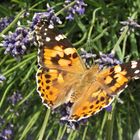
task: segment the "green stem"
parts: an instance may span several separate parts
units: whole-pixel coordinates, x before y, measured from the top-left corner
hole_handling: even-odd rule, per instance
[[[56,140],[60,140],[60,138],[62,131],[63,128],[62,125],[60,125],[57,136]]]
[[[32,6],[32,7],[29,8],[29,10],[31,10],[43,2],[47,1],[45,0],[41,0],[43,1],[40,1]]]
[[[25,76],[22,80],[19,85],[21,86],[21,85],[25,83],[28,78],[30,77],[31,73],[33,73],[34,66],[36,62],[36,60],[33,60],[35,61],[31,64],[30,68]]]
[[[107,118],[108,111],[107,113],[106,111],[102,122],[101,127],[99,130],[98,140],[101,140],[102,139],[103,129],[104,129]]]
[[[0,65],[1,66],[6,60],[8,56],[7,54],[6,56],[3,56],[5,57],[1,60]]]
[[[74,46],[78,46],[79,45],[86,39],[87,33],[88,32],[84,33],[83,37],[78,41],[75,43],[73,43]]]
[[[25,138],[27,135],[27,134],[35,123],[39,117],[39,116],[41,112],[42,111],[38,111],[38,112],[34,114],[31,118],[29,122],[26,126],[22,133],[22,135],[21,135],[19,140],[23,140],[24,139],[24,140],[27,138]]]
[[[85,139],[87,132],[88,126],[88,122],[86,127],[85,127],[83,135],[82,140],[86,140]]]
[[[73,130],[70,130],[69,136],[68,136],[67,140],[71,140],[72,136],[74,132]]]
[[[12,59],[8,59],[5,63],[6,65],[10,64],[14,62],[16,62],[18,61],[14,58],[10,58]],[[34,52],[23,56],[22,59],[23,60],[30,57],[37,54],[35,53],[37,52]]]
[[[100,7],[96,9],[93,11],[93,14],[91,24],[88,35],[87,40],[89,41],[90,40],[92,31],[94,26],[95,20],[96,12],[100,10],[101,8]]]
[[[122,54],[122,60],[123,60],[125,56],[126,44],[128,36],[125,36],[123,43]]]
[[[49,108],[46,113],[45,119],[44,120],[43,125],[40,130],[38,136],[39,137],[38,140],[43,140],[43,135],[44,137],[45,130],[47,126],[49,117],[50,116],[50,112],[51,112]]]
[[[128,31],[129,27],[127,25],[124,29],[124,30],[118,40],[114,46],[113,50],[111,50],[115,52],[124,38],[126,35]]]
[[[9,91],[11,87],[15,82],[15,79],[13,82],[8,85],[4,93],[3,94],[3,95],[0,101],[0,109],[2,105],[6,96]]]
[[[61,140],[62,139],[64,134],[65,134],[67,127],[66,125],[65,125],[61,133],[58,138],[60,138],[57,140]]]
[[[113,135],[113,131],[114,121],[114,117],[115,111],[116,99],[112,105],[112,111],[113,112],[109,113],[107,122],[106,135],[106,140],[112,140],[113,138],[112,139]]]
[[[127,25],[124,29],[124,30],[116,43],[113,49],[113,51],[116,51],[122,41],[125,37],[129,29],[129,27]],[[132,16],[131,19],[134,19],[136,17],[137,13],[136,11]]]
[[[27,101],[28,98],[32,95],[34,95],[32,94],[36,91],[36,87],[35,89],[34,87],[32,91],[28,93],[28,95],[21,100],[16,107],[17,107],[17,108],[21,105],[26,101]]]
[[[74,131],[73,135],[72,136],[71,140],[74,140],[75,139],[77,135],[77,131]]]
[[[75,4],[75,1],[72,2],[63,8],[54,15],[58,16],[60,14],[66,9],[70,7],[74,4]]]
[[[8,75],[8,74],[21,66],[29,61],[35,57],[37,56],[34,55],[29,58],[23,61],[9,70],[2,74],[5,76]]]

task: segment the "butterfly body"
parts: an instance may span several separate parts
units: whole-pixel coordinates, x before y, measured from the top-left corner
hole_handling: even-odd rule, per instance
[[[84,118],[87,118],[97,113],[104,108],[110,105],[114,99],[114,97],[120,94],[124,90],[128,83],[131,79],[140,77],[140,61],[133,61],[123,64],[101,70],[100,70],[98,65],[95,65],[88,69],[85,67],[84,63],[78,54],[76,50],[64,35],[60,33],[55,29],[53,25],[48,25],[46,21],[42,19],[37,25],[35,31],[36,39],[39,47],[38,56],[38,60],[39,68],[36,75],[37,86],[37,90],[42,98],[42,102],[48,107],[54,109],[61,105],[65,103],[71,103],[72,105],[69,112],[69,116],[67,118],[68,121],[78,121]]]

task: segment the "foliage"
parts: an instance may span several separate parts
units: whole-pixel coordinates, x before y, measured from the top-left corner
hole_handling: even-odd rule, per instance
[[[31,140],[48,140],[52,139],[59,140],[61,139],[66,140],[89,140],[93,139],[100,140],[105,139],[109,140],[114,139],[115,140],[131,139],[140,125],[140,109],[139,111],[140,103],[140,89],[139,80],[131,82],[126,90],[122,93],[120,97],[125,103],[121,104],[116,101],[113,104],[112,110],[110,113],[104,110],[89,119],[87,124],[79,126],[78,130],[71,130],[68,132],[66,125],[60,123],[58,118],[60,118],[58,113],[52,113],[46,108],[42,104],[36,90],[36,85],[35,76],[37,69],[37,47],[34,47],[32,35],[28,36],[27,35],[33,22],[33,17],[36,12],[47,12],[46,0],[30,0],[26,1],[22,0],[13,0],[11,1],[4,1],[0,3],[0,15],[1,19],[0,24],[1,31],[0,36],[1,45],[0,50],[0,123],[0,139],[5,140],[24,140],[22,139]],[[111,52],[115,52],[115,56],[122,62],[127,62],[131,60],[135,60],[139,58],[140,44],[139,38],[140,36],[140,29],[139,25],[136,21],[140,21],[140,1],[138,0],[111,1],[103,0],[105,1],[85,0],[83,4],[83,0],[76,0],[76,2],[69,0],[63,1],[58,0],[54,1],[47,1],[54,10],[56,14],[61,20],[63,24],[57,27],[66,34],[73,44],[78,50],[80,53],[80,48],[84,48],[88,52],[93,53],[100,57],[101,52],[107,54]],[[19,35],[26,39],[21,41],[18,37]],[[14,39],[15,43],[16,44],[12,45]],[[121,25],[121,21],[125,21]],[[77,8],[78,6],[82,9]]]

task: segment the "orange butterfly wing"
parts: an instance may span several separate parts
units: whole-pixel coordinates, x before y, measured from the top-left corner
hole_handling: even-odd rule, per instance
[[[78,121],[84,118],[87,118],[97,113],[103,109],[104,108],[110,105],[114,99],[114,97],[118,95],[126,88],[129,81],[130,80],[133,78],[139,78],[140,76],[140,66],[140,61],[133,61],[128,63],[114,66],[114,67],[106,69],[101,71],[97,68],[95,67],[91,67],[91,69],[87,72],[88,74],[84,77],[82,85],[86,82],[85,81],[87,78],[89,82],[82,90],[82,86],[79,86],[78,90],[77,88],[77,92],[81,95],[74,103],[72,107],[70,112],[70,116],[68,118],[69,121]],[[96,68],[96,72],[95,70]]]
[[[67,71],[71,73],[79,73],[77,74],[83,73],[86,69],[86,68],[83,62],[79,56],[76,50],[69,41],[64,35],[58,32],[58,30],[51,25],[48,25],[47,22],[43,21],[42,21],[38,23],[35,30],[36,35],[36,39],[39,46],[38,56],[38,60],[39,66],[44,67],[50,68],[54,68]]]
[[[64,35],[59,33],[58,32],[52,25],[48,25],[47,22],[46,22],[42,20],[42,21],[37,24],[35,31],[36,35],[36,39],[39,46],[38,55],[38,59],[39,67],[40,67],[37,72],[36,78],[37,83],[38,91],[42,99],[42,102],[47,106],[53,108],[55,108],[64,103],[68,102],[70,99],[70,95],[72,91],[72,85],[79,79],[81,75],[86,69],[86,68],[83,62],[79,56],[76,50]]]
[[[36,76],[37,82],[38,91],[42,99],[42,101],[47,107],[55,108],[64,103],[70,102],[73,103],[70,110],[69,115],[67,119],[69,121],[78,121],[84,118],[90,117],[109,105],[110,105],[114,98],[114,96],[119,95],[122,91],[127,85],[128,81],[133,78],[140,78],[140,61],[133,61],[125,64],[117,65],[111,68],[106,69],[101,71],[99,70],[98,66],[91,67],[88,71],[81,59],[78,55],[75,48],[71,44],[64,35],[59,33],[52,25],[48,25],[46,21],[42,19],[37,25],[35,31],[36,35],[36,39],[39,47],[38,54],[38,60],[39,68]]]

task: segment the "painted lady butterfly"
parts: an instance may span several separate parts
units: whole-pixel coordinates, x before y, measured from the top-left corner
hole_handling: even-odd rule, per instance
[[[68,118],[67,117],[68,121],[78,121],[84,118],[87,118],[95,114],[111,104],[115,96],[120,94],[127,86],[128,81],[132,79],[136,79],[140,77],[140,61],[133,61],[102,70],[99,69],[98,65],[94,65],[89,69],[86,68],[82,60],[78,54],[76,50],[64,35],[59,33],[52,24],[48,25],[46,20],[42,19],[37,25],[35,29],[35,34],[37,43],[39,47],[38,54],[38,60],[39,68],[36,75],[37,86],[37,90],[40,95],[42,99],[43,104],[49,108],[55,109],[57,107],[65,103],[71,102],[72,104]]]

